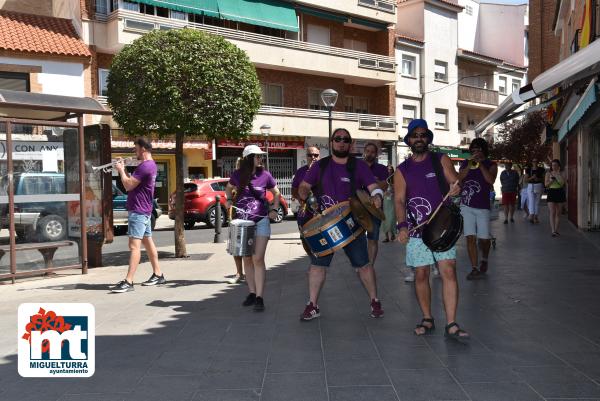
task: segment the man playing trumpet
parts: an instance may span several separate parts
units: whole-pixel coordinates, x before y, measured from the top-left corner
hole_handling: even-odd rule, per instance
[[[140,260],[142,242],[144,246],[153,269],[153,273],[149,279],[141,284],[145,286],[149,286],[167,283],[159,267],[157,251],[151,236],[151,217],[153,206],[153,198],[157,171],[157,167],[151,155],[152,146],[150,142],[143,138],[138,138],[134,143],[136,156],[141,162],[136,168],[132,175],[127,174],[123,160],[119,159],[114,165],[128,194],[126,206],[128,213],[128,228],[130,256],[128,272],[126,278],[115,285],[110,291],[118,293],[134,291],[133,278]]]

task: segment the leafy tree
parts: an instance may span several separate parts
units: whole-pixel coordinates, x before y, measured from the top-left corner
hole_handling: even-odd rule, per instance
[[[549,154],[550,146],[542,141],[541,135],[546,125],[543,111],[529,113],[522,120],[515,120],[502,124],[498,130],[498,138],[490,147],[490,152],[491,158],[498,160],[509,160],[519,164],[531,162],[532,159],[537,158],[537,160],[546,160]]]
[[[184,139],[199,136],[209,139],[218,137],[243,138],[250,132],[255,114],[260,106],[260,89],[256,71],[245,52],[218,36],[191,29],[162,31],[156,30],[145,35],[126,46],[114,58],[108,78],[108,103],[113,111],[114,120],[131,136],[156,134],[160,137],[176,135],[176,194],[175,251],[176,257],[187,257],[184,237],[183,148]]]

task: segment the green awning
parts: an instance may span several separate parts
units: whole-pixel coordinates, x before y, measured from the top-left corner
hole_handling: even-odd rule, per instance
[[[586,112],[597,100],[597,92],[600,88],[596,83],[595,78],[588,86],[588,87],[571,113],[558,132],[558,142],[562,141],[571,129],[573,129],[580,119],[584,116]]]
[[[434,152],[442,153],[447,155],[450,159],[456,160],[460,159],[461,160],[468,159],[471,155],[468,151],[463,149],[457,148],[435,147],[433,147],[432,150]]]
[[[128,0],[149,5],[166,8],[172,10],[218,18],[219,16],[218,0]]]
[[[221,18],[245,23],[296,32],[299,31],[295,10],[291,3],[286,3],[282,1],[270,0],[218,0],[219,10]]]
[[[344,23],[348,21],[347,17],[339,14],[331,13],[326,11],[313,9],[308,7],[300,6],[298,8],[302,13],[324,19],[340,23]]]

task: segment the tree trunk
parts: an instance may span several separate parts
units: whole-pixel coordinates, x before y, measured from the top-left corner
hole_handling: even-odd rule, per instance
[[[183,133],[176,133],[176,192],[175,215],[174,239],[175,243],[175,258],[184,258],[188,257],[186,247],[184,232],[184,193],[183,176],[184,172],[183,157],[183,143],[184,137]]]

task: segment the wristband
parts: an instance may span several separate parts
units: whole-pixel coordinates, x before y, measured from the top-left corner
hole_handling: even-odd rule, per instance
[[[396,226],[397,229],[399,230],[403,228],[408,228],[408,223],[405,221],[398,223]]]
[[[378,188],[377,188],[373,190],[370,195],[372,196],[379,195],[383,198],[384,193],[382,189]]]

